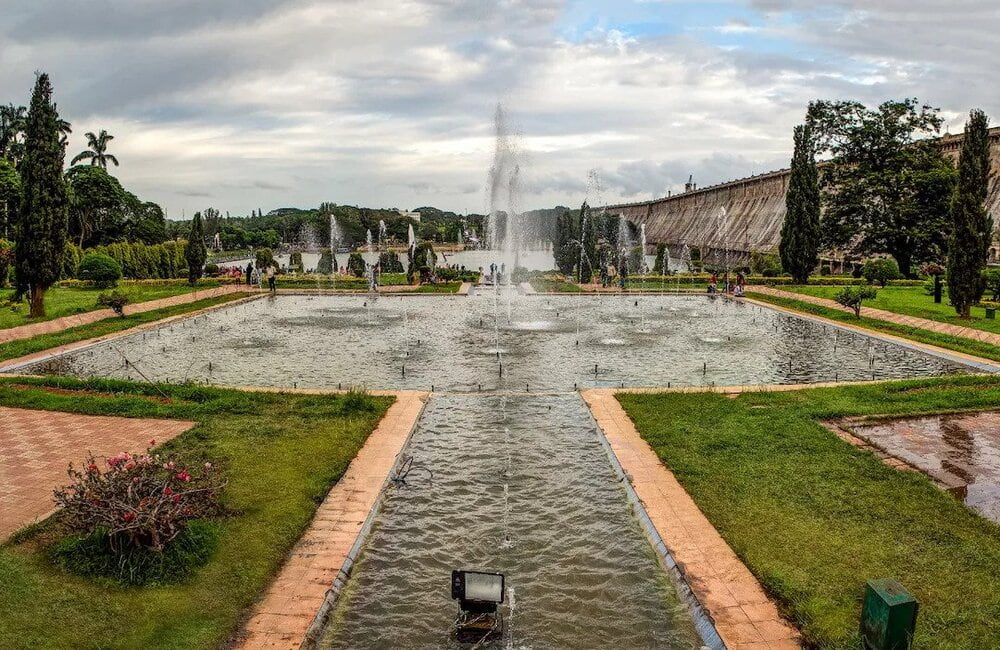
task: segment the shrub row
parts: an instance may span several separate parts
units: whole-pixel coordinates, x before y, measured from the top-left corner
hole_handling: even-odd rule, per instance
[[[139,242],[120,242],[83,250],[71,243],[67,244],[63,259],[63,278],[78,278],[79,265],[86,254],[94,253],[106,255],[116,261],[120,266],[123,277],[133,279],[173,279],[187,276],[187,264],[185,256],[186,241],[169,241],[161,244],[149,245]]]

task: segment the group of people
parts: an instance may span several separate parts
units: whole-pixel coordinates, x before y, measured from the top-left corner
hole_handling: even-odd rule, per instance
[[[736,297],[740,297],[744,296],[746,280],[742,273],[737,273],[735,282],[730,281],[729,273],[727,272],[724,277],[723,282],[723,293],[727,294],[731,293]],[[707,290],[711,294],[719,293],[719,282],[716,274],[712,273]]]
[[[246,269],[241,271],[238,267],[234,267],[228,272],[232,277],[236,278],[238,285],[245,278],[246,285],[251,287],[253,286],[262,287],[264,278],[266,278],[268,286],[270,292],[276,292],[276,270],[273,264],[267,266],[263,272],[255,267],[252,261],[247,264]]]

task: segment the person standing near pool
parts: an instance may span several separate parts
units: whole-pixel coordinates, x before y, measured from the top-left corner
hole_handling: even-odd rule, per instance
[[[252,275],[254,268],[252,260],[248,264],[245,270],[246,276],[246,283],[249,287],[252,283]]]
[[[273,293],[276,291],[276,283],[275,270],[273,265],[268,265],[267,270],[267,278],[269,287],[269,291]]]

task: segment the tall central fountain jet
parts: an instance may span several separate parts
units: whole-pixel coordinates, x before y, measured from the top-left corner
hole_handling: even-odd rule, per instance
[[[495,147],[493,161],[489,174],[489,209],[487,221],[487,241],[491,250],[495,251],[499,262],[504,262],[511,271],[519,265],[519,251],[526,245],[526,240],[520,202],[521,195],[520,180],[520,158],[515,135],[512,134],[507,115],[502,105],[497,103],[494,119],[495,135]]]

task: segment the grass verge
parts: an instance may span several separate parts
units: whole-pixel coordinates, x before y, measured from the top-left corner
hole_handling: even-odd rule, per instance
[[[97,298],[102,292],[109,291],[87,287],[64,287],[56,286],[48,290],[45,295],[46,317],[32,320],[27,317],[28,305],[21,302],[16,311],[9,308],[0,309],[0,329],[12,328],[17,326],[50,320],[61,317],[92,311],[103,307],[97,305]],[[184,281],[146,284],[124,280],[119,283],[118,288],[128,295],[131,304],[156,300],[220,286],[219,281],[203,280],[193,287]],[[9,300],[14,293],[13,289],[0,289],[0,303]]]
[[[217,459],[229,481],[223,503],[237,514],[218,521],[218,547],[206,563],[181,583],[157,587],[129,588],[77,576],[55,567],[44,548],[56,534],[58,523],[52,518],[17,535],[0,550],[0,648],[72,647],[133,648],[199,648],[223,646],[237,632],[242,619],[281,565],[290,548],[301,535],[322,498],[343,472],[393,400],[387,397],[329,396],[259,393],[194,386],[161,386],[170,398],[164,401],[151,386],[104,380],[81,381],[62,378],[0,379],[0,404],[5,406],[134,417],[180,418],[197,421],[198,425],[161,447],[161,451]]]
[[[0,361],[9,360],[53,348],[121,331],[166,318],[229,302],[249,296],[249,293],[237,292],[122,317],[113,317],[87,324],[33,337],[0,344]]]
[[[978,516],[920,474],[891,469],[869,453],[850,446],[820,425],[821,420],[849,416],[876,415],[906,416],[947,411],[991,409],[1000,404],[1000,378],[979,376],[769,393],[743,393],[734,400],[720,394],[621,394],[617,397],[642,434],[716,528],[803,633],[809,646],[840,649],[860,647],[858,628],[864,580],[895,576],[921,601],[914,648],[1000,648],[1000,589],[1000,526]]]
[[[972,339],[963,338],[866,317],[858,319],[852,314],[837,309],[829,308],[798,300],[790,299],[752,292],[748,292],[746,297],[796,311],[824,317],[832,320],[898,336],[918,342],[1000,362],[1000,347]]]
[[[948,304],[947,285],[945,285],[942,303],[933,303],[933,297],[926,294],[923,287],[888,286],[883,288],[878,288],[878,295],[874,300],[866,301],[865,306],[910,316],[996,333],[1000,333],[1000,320],[985,318],[985,308],[975,306],[972,310],[972,318],[965,320],[959,318],[953,307]],[[842,287],[790,285],[779,288],[788,291],[833,300]]]

